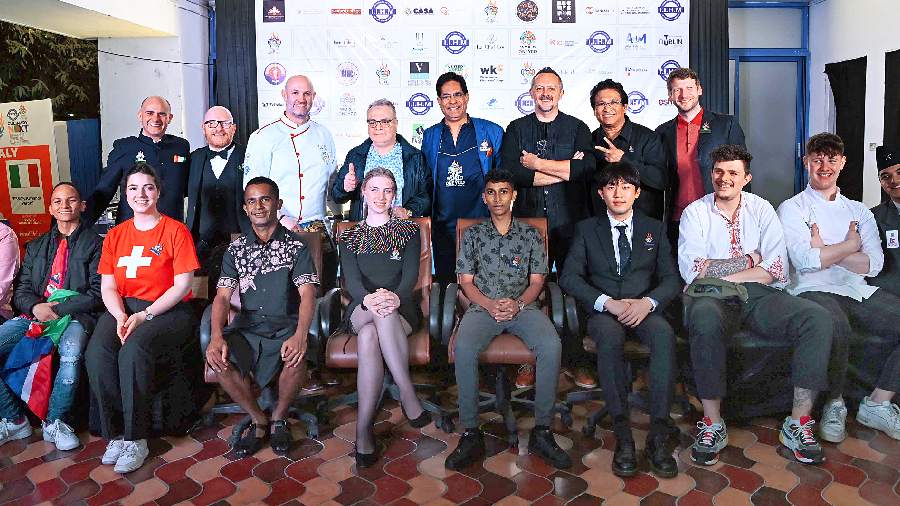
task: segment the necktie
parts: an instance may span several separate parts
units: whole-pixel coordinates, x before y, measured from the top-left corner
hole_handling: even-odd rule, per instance
[[[624,274],[630,266],[631,256],[631,247],[626,234],[626,225],[618,225],[615,227],[619,233],[618,239],[619,261],[619,275]]]

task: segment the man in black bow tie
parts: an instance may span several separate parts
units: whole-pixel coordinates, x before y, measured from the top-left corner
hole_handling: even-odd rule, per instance
[[[249,231],[246,215],[242,212],[243,190],[243,164],[245,147],[235,144],[233,140],[237,127],[229,110],[221,106],[213,106],[204,115],[202,127],[208,146],[192,151],[188,187],[188,205],[185,223],[190,228],[201,263],[201,272],[209,275],[211,284],[215,286],[224,249],[231,240],[232,234]]]

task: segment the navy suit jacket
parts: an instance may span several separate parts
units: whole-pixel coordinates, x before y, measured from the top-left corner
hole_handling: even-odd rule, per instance
[[[649,217],[635,209],[633,217],[632,257],[629,269],[620,276],[618,271],[608,213],[581,221],[576,226],[575,235],[568,254],[559,283],[565,292],[575,297],[578,302],[589,314],[594,311],[594,303],[600,295],[604,294],[614,299],[651,297],[658,303],[657,311],[661,311],[681,291],[682,283],[672,255],[670,242],[666,236],[666,228],[661,221]]]

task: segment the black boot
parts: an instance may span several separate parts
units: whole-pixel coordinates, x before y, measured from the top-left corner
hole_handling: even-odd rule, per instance
[[[477,429],[466,429],[461,438],[456,449],[445,459],[445,467],[449,469],[456,470],[464,469],[485,456],[485,446],[482,432]]]
[[[648,435],[644,452],[653,473],[662,478],[674,478],[678,473],[677,463],[669,450],[667,445],[668,433],[652,434]]]
[[[633,477],[637,472],[637,459],[636,455],[635,444],[633,440],[617,440],[616,446],[612,462],[612,470],[615,475],[621,477]]]
[[[528,446],[529,451],[539,456],[554,467],[562,469],[571,467],[572,463],[571,458],[563,449],[559,447],[554,438],[552,431],[547,427],[543,427],[535,426],[531,433]]]

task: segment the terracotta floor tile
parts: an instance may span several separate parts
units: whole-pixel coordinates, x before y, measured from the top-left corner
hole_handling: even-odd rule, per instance
[[[334,427],[333,432],[334,436],[342,439],[348,442],[354,442],[356,438],[356,425],[355,421],[347,423]]]
[[[492,503],[502,498],[515,493],[516,485],[512,480],[486,471],[484,474],[478,477],[478,481],[481,483],[482,489],[478,497]]]
[[[879,452],[889,455],[900,456],[900,444],[895,440],[880,431],[876,431],[876,435],[869,441],[869,446]]]
[[[549,493],[554,489],[553,485],[548,479],[525,472],[521,472],[511,478],[516,485],[516,490],[515,495],[529,501],[533,501]]]
[[[287,455],[288,458],[295,461],[303,459],[318,454],[324,446],[320,441],[309,439],[303,439],[296,442],[289,451]]]
[[[526,506],[531,504],[528,500],[515,496],[508,496],[502,499],[501,499],[494,504],[500,506]]]
[[[285,468],[292,463],[289,459],[282,457],[271,460],[265,461],[253,468],[252,474],[261,480],[267,483],[272,483],[286,476],[285,473]]]
[[[167,493],[156,501],[159,506],[170,506],[192,498],[198,495],[202,492],[202,486],[188,478],[184,478],[169,484],[169,489]]]
[[[398,458],[412,453],[416,448],[415,443],[405,439],[397,437],[394,437],[385,442],[386,446],[382,454],[385,459],[389,460]]]
[[[154,478],[156,469],[165,464],[164,460],[158,457],[151,457],[146,460],[142,467],[132,472],[125,475],[126,479],[127,479],[136,485],[140,482]],[[115,466],[108,466],[111,468]]]
[[[445,467],[446,454],[442,453],[418,463],[418,470],[422,473],[438,479],[444,479],[456,472],[449,470]]]
[[[317,471],[319,475],[336,483],[340,483],[348,479],[353,476],[351,469],[355,462],[355,458],[350,456],[343,456],[343,457],[325,462],[318,466]]]
[[[900,474],[897,470],[877,462],[872,462],[857,458],[850,462],[850,464],[862,470],[870,480],[876,481],[891,485],[896,483]]]
[[[236,487],[233,483],[226,479],[221,477],[216,477],[202,483],[202,490],[200,494],[191,499],[191,503],[198,506],[205,506],[216,502],[225,499],[230,496],[236,491]]]
[[[563,499],[568,500],[574,498],[587,490],[587,484],[580,476],[574,476],[564,471],[559,471],[547,477],[553,485],[553,490],[552,494]]]
[[[440,497],[446,492],[446,486],[439,480],[427,476],[419,475],[407,482],[411,488],[406,498],[416,503],[421,504]]]
[[[455,503],[442,498],[436,498],[423,504],[425,506],[455,506]]]
[[[816,466],[801,464],[796,462],[792,462],[787,466],[787,470],[798,476],[801,484],[811,486],[819,490],[823,490],[827,485],[833,481],[832,476],[825,470]]]
[[[658,486],[657,491],[677,498],[687,493],[687,492],[695,487],[695,481],[690,475],[680,472],[675,478],[658,478],[657,476]]]
[[[602,448],[597,448],[584,455],[581,460],[584,465],[590,468],[595,468],[608,471],[611,467],[613,456],[613,451]]]
[[[186,457],[175,461],[171,461],[156,468],[154,473],[156,477],[167,483],[173,483],[182,479],[185,478],[185,471],[191,467],[198,464],[196,460],[190,457]]]
[[[858,439],[849,437],[837,446],[837,447],[841,452],[854,457],[875,462],[880,462],[885,458],[885,454],[877,451],[869,446],[868,442]]]
[[[604,506],[632,506],[639,505],[641,501],[641,498],[624,492],[621,492],[617,494],[604,501]]]
[[[185,437],[167,437],[163,438],[173,447],[170,450],[162,454],[161,457],[168,462],[173,462],[188,457],[192,456],[203,449],[203,444],[192,437],[187,436]]]
[[[757,436],[751,431],[744,428],[736,428],[728,427],[728,445],[737,448],[746,448],[757,442]]]
[[[745,457],[752,461],[762,463],[777,469],[785,469],[790,462],[779,454],[776,447],[764,444],[755,444],[743,450]]]
[[[649,474],[638,472],[635,476],[623,479],[624,485],[623,492],[639,497],[645,497],[654,491],[658,488],[659,482],[657,478]]]
[[[792,473],[784,470],[772,467],[762,463],[756,463],[750,470],[758,475],[762,478],[764,486],[782,491],[783,492],[788,492],[794,488],[799,482],[799,478]]]
[[[375,485],[357,476],[352,476],[339,483],[341,490],[341,494],[334,498],[334,501],[340,504],[354,504],[362,500],[368,499],[375,495],[376,489]]]
[[[838,483],[833,483],[822,492],[822,497],[831,504],[849,504],[862,505],[870,502],[861,497],[859,489]],[[875,504],[884,505],[890,504],[890,498],[892,498],[894,503],[900,503],[900,497],[895,496],[888,488],[889,495],[886,497],[878,497]],[[873,496],[872,499],[877,499]]]
[[[299,499],[302,504],[317,504],[332,499],[340,494],[340,487],[339,485],[324,478],[318,477],[311,479],[305,483],[306,489],[304,493]]]
[[[677,498],[673,496],[663,493],[657,490],[641,500],[641,506],[674,506],[677,502]]]
[[[797,505],[808,506],[829,505],[821,496],[821,491],[808,485],[800,484],[788,493],[787,498],[792,504]]]
[[[784,491],[764,486],[757,490],[751,497],[751,502],[756,505],[777,506],[790,506],[790,503],[787,499]]]
[[[252,457],[233,461],[224,466],[221,470],[221,475],[234,483],[240,482],[252,476],[252,471],[254,467],[260,463],[256,458]]]
[[[192,455],[196,460],[201,461],[213,458],[217,456],[223,455],[229,451],[229,448],[227,442],[216,438],[214,438],[202,443],[202,447],[199,451]]]
[[[11,458],[16,455],[24,451],[28,446],[30,442],[30,439],[24,439],[22,440],[17,440],[11,441],[1,446],[0,447],[0,457],[7,458]]]
[[[59,478],[54,478],[36,484],[34,490],[28,495],[19,498],[12,504],[19,505],[33,505],[48,501],[54,500],[65,493],[69,486]]]
[[[407,455],[389,462],[384,465],[385,472],[401,479],[409,480],[420,474],[417,467],[418,463],[411,455]]]
[[[729,445],[722,450],[719,455],[720,461],[739,468],[748,469],[756,462],[745,456],[742,448]],[[730,439],[730,433],[729,435],[729,441]]]
[[[415,449],[412,455],[418,460],[424,460],[439,454],[447,449],[447,444],[443,441],[420,434],[422,436],[415,441]],[[453,448],[455,449],[455,444]]]
[[[107,441],[100,439],[95,439],[83,445],[75,456],[71,457],[73,461],[78,462],[94,458],[100,458],[105,451]]]
[[[869,480],[864,483],[858,490],[859,496],[873,504],[880,505],[900,505],[900,496],[894,493],[891,486],[880,482]]]
[[[88,506],[99,506],[111,503],[130,494],[134,487],[129,481],[123,478],[118,479],[101,484],[98,492],[87,500]]]
[[[302,460],[297,461],[290,465],[285,470],[285,474],[298,482],[303,483],[318,476],[317,469],[324,461],[316,457],[310,457]]]
[[[260,503],[262,499],[269,495],[271,489],[270,485],[255,477],[250,477],[240,482],[235,484],[236,488],[236,492],[227,498],[229,503],[234,504],[247,504]]]
[[[570,506],[597,506],[601,505],[603,500],[601,498],[585,493],[578,496],[567,503]]]
[[[75,463],[61,470],[59,474],[59,477],[69,484],[75,483],[89,478],[91,471],[96,467],[100,465],[100,459],[89,459],[79,463]]]
[[[113,465],[99,465],[92,470],[89,475],[90,479],[101,485],[121,479],[125,479],[122,474],[115,473]]]
[[[353,447],[352,444],[337,437],[333,437],[324,442],[324,447],[316,456],[324,460],[331,460],[349,454]]]
[[[185,471],[185,476],[197,482],[202,484],[215,478],[220,477],[220,469],[231,461],[220,455],[200,462],[196,465],[192,466]]]
[[[520,473],[521,469],[517,466],[516,462],[519,457],[518,454],[511,451],[506,451],[485,459],[484,464],[485,469],[493,473],[503,477],[510,478]]]
[[[754,472],[742,468],[726,465],[721,468],[718,472],[728,478],[729,482],[729,487],[737,489],[751,494],[763,485],[763,478]]]
[[[21,478],[3,482],[3,486],[0,490],[0,503],[10,502],[30,494],[34,491],[36,487],[31,481],[24,477]]]
[[[757,437],[758,443],[766,444],[772,446],[777,446],[781,444],[778,438],[779,431],[774,429],[756,426],[751,426],[746,429],[750,431]]]
[[[282,504],[292,499],[302,496],[305,490],[305,486],[290,478],[284,477],[270,484],[271,488],[271,492],[267,497],[263,499],[263,502],[269,505],[277,505]]]
[[[148,502],[153,501],[163,496],[167,493],[169,488],[162,480],[154,479],[147,479],[136,484],[132,492],[127,496],[121,500],[123,506],[135,506],[144,504]]]
[[[519,468],[532,474],[546,477],[556,472],[555,468],[548,464],[541,458],[535,455],[525,454],[527,455],[519,455],[516,464]]]
[[[846,485],[857,487],[867,479],[866,473],[862,470],[855,466],[827,460],[820,466],[832,475],[834,482],[840,483]]]
[[[43,465],[45,463],[38,457],[17,463],[12,463],[7,467],[0,469],[0,483],[8,483],[24,477],[29,470],[37,466]]]
[[[713,506],[713,496],[704,492],[697,490],[692,490],[680,498],[677,503],[678,506]]]
[[[56,449],[53,444],[41,440],[30,444],[22,451],[9,457],[15,463],[26,461],[35,458],[39,458]],[[21,445],[21,440],[17,442]]]
[[[719,505],[736,506],[751,505],[750,496],[747,492],[732,488],[727,488],[715,496],[714,499],[715,504]]]
[[[28,470],[25,475],[32,483],[39,484],[46,480],[58,478],[61,471],[75,463],[70,458],[65,458],[43,463]]]
[[[402,497],[408,493],[410,489],[409,484],[405,481],[390,475],[385,475],[373,481],[376,489],[374,495],[369,498],[378,504],[386,504]]]
[[[697,490],[704,492],[712,496],[716,495],[723,489],[728,486],[728,480],[724,475],[699,467],[692,467],[686,471],[695,481]]]

